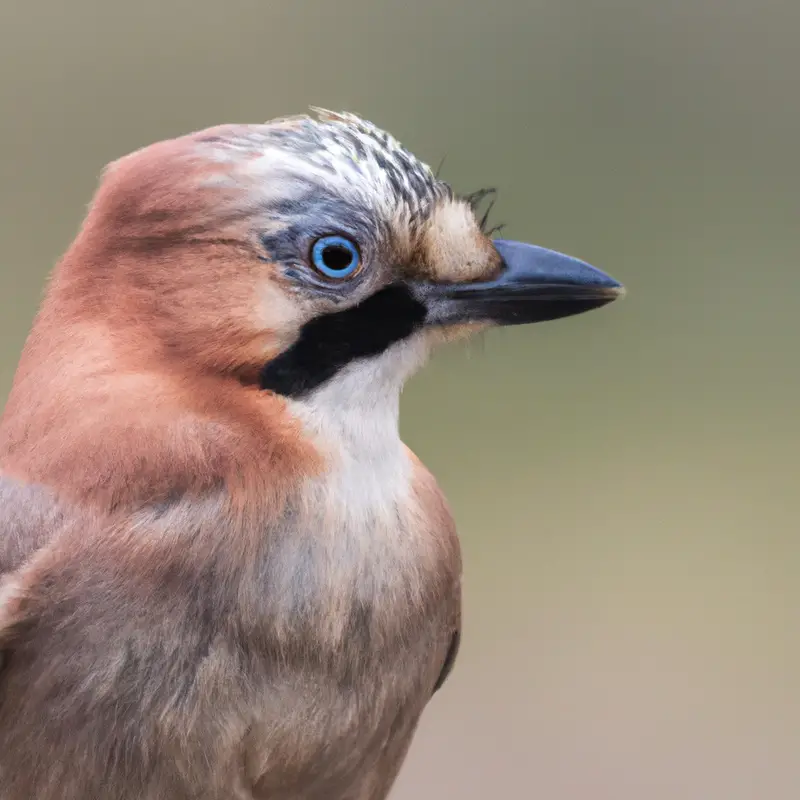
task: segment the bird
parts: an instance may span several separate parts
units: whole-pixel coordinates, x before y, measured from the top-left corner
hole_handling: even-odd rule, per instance
[[[401,439],[398,430],[400,391],[438,346],[499,326],[527,324],[566,317],[604,306],[625,292],[618,280],[578,259],[542,247],[496,237],[477,207],[489,192],[462,196],[387,132],[354,113],[315,110],[256,124],[224,124],[148,145],[107,165],[75,240],[56,264],[20,359],[0,425],[0,800],[383,800],[396,780],[424,710],[453,669],[460,645],[462,558],[452,512],[433,476]]]

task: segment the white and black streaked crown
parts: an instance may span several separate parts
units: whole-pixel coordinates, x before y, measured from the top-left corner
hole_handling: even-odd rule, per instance
[[[310,116],[290,118],[291,125],[278,125],[272,128],[270,138],[295,157],[293,170],[312,178],[335,184],[343,190],[358,193],[367,204],[377,203],[386,207],[405,208],[412,215],[424,214],[439,200],[452,197],[452,190],[446,183],[438,179],[430,167],[419,159],[390,134],[354,114],[312,108],[316,118]]]

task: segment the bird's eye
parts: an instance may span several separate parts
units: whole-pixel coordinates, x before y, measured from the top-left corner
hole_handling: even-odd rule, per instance
[[[319,239],[313,244],[311,251],[311,260],[315,269],[330,278],[341,279],[349,277],[357,271],[361,262],[359,251],[355,243],[344,237],[330,234]]]

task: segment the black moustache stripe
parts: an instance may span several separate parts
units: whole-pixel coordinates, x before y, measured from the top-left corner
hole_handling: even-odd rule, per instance
[[[395,284],[381,290],[358,305],[343,311],[330,314],[311,320],[303,327],[299,338],[293,346],[266,364],[260,374],[260,387],[288,397],[301,397],[328,381],[338,372],[353,361],[379,355],[393,344],[410,336],[423,325],[427,308],[414,297],[405,285]]]

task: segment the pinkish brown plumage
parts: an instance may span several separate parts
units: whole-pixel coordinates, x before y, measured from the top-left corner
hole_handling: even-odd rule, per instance
[[[0,429],[0,800],[231,800],[383,800],[397,774],[425,705],[449,672],[459,642],[461,561],[452,519],[434,479],[400,441],[397,428],[399,390],[436,342],[489,325],[537,321],[587,310],[614,299],[619,285],[581,262],[534,247],[489,240],[468,204],[392,138],[357,117],[322,112],[317,120],[301,117],[252,126],[222,126],[145,148],[110,165],[76,240],[57,267],[21,359]]]

